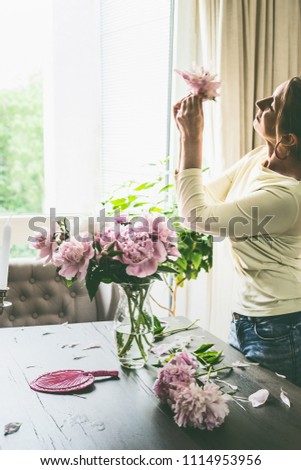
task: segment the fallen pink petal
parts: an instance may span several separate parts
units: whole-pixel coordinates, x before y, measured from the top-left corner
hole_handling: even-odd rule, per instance
[[[16,432],[20,429],[22,423],[16,422],[12,422],[7,424],[4,426],[4,434],[5,436]]]
[[[286,376],[278,373],[276,371],[275,373],[278,377],[286,379]]]
[[[281,390],[280,397],[283,403],[289,407],[291,407],[291,404],[286,392],[282,389]]]
[[[238,368],[243,368],[251,366],[257,366],[260,364],[258,363],[248,363],[240,361],[236,361],[232,363],[232,366]]]
[[[152,353],[159,357],[163,355],[169,354],[175,350],[180,349],[182,350],[184,348],[190,344],[192,339],[191,336],[187,337],[182,337],[178,336],[180,337],[176,337],[174,341],[170,343],[164,344],[154,345],[151,349]]]
[[[256,392],[252,394],[248,397],[248,399],[251,403],[253,407],[258,407],[264,404],[267,400],[269,395],[269,391],[265,389],[261,389]]]
[[[61,346],[62,349],[67,348],[73,348],[79,345],[77,344],[79,343],[73,343],[71,344],[65,344]]]
[[[216,382],[222,383],[226,385],[233,390],[237,391],[238,390],[238,386],[232,384],[226,381],[220,379],[216,379]]]
[[[158,357],[162,355],[164,355],[168,353],[171,348],[171,344],[158,344],[160,345],[155,345],[151,348],[151,352]]]
[[[101,345],[99,344],[94,344],[87,346],[82,349],[84,350],[97,349],[101,348]]]

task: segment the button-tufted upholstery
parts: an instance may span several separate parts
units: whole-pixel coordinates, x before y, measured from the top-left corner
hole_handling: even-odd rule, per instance
[[[117,287],[113,285],[101,285],[94,299],[90,301],[84,282],[76,282],[68,289],[56,273],[56,268],[52,265],[43,266],[41,262],[30,259],[17,259],[10,262],[8,282],[9,289],[7,300],[12,301],[12,306],[5,308],[0,317],[0,327],[44,325],[50,324],[86,322],[113,319],[118,299]]]

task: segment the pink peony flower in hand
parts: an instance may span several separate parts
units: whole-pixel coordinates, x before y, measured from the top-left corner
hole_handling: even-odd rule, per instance
[[[32,247],[40,251],[39,252],[38,259],[44,260],[44,265],[45,265],[53,261],[53,257],[58,248],[58,244],[53,240],[53,236],[52,238],[49,233],[46,236],[41,233],[35,237],[35,241],[32,242]]]
[[[197,95],[198,94],[202,96],[204,100],[213,100],[219,95],[217,91],[221,83],[217,81],[215,81],[216,75],[212,75],[202,67],[194,65],[190,72],[185,71],[181,71],[177,69],[175,71],[184,78],[185,81],[188,85],[190,90],[193,95]]]
[[[217,385],[212,383],[206,383],[202,388],[192,381],[187,387],[178,387],[173,393],[173,402],[170,406],[175,413],[174,419],[178,426],[182,427],[190,426],[201,429],[213,430],[215,428],[220,426],[230,411],[226,402],[229,398],[228,396],[222,393]]]
[[[94,257],[94,250],[91,242],[78,241],[73,237],[68,241],[64,241],[60,246],[58,251],[55,255],[53,259],[53,263],[60,268],[59,274],[64,277],[68,280],[72,280],[76,275],[78,280],[83,280],[85,277],[90,259]]]

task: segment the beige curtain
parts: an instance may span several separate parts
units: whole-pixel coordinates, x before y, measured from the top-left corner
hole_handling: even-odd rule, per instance
[[[189,68],[193,61],[217,72],[222,82],[221,95],[217,102],[206,104],[205,111],[206,120],[204,150],[212,178],[234,163],[249,150],[263,143],[253,130],[252,124],[255,114],[255,100],[271,95],[276,86],[293,76],[301,74],[301,0],[177,0],[177,33],[182,40],[176,44],[175,58],[177,67]],[[186,310],[191,318],[200,316],[203,325],[221,338],[226,339],[230,319],[233,284],[231,259],[226,242],[215,242],[214,247],[214,267],[209,275],[190,283],[186,290]],[[206,295],[200,298],[200,288],[206,291]],[[184,47],[182,54],[177,55],[182,43]],[[190,50],[185,49],[185,44],[191,44]]]

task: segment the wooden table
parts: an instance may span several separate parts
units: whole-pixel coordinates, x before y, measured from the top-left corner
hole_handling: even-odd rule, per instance
[[[121,370],[117,360],[111,322],[100,322],[69,325],[0,329],[0,356],[1,360],[0,379],[0,428],[12,421],[22,422],[22,426],[17,433],[5,436],[0,432],[0,449],[132,449],[172,449],[235,450],[250,449],[254,450],[273,449],[301,449],[301,389],[278,377],[273,373],[258,366],[251,366],[244,370],[236,369],[225,379],[239,387],[239,395],[245,397],[261,388],[268,388],[270,396],[265,406],[254,408],[248,403],[244,404],[245,410],[230,401],[230,413],[222,426],[211,432],[178,427],[174,422],[169,407],[160,404],[151,390],[158,370],[151,365],[137,371]],[[67,368],[89,370],[116,368],[120,370],[120,380],[108,380],[96,382],[88,391],[75,395],[70,394],[60,395],[38,393],[30,389],[29,382],[43,373]],[[244,359],[236,350],[199,328],[192,333],[200,336],[193,341],[195,346],[208,342],[215,342],[215,349],[222,349],[225,355],[224,364]],[[279,397],[281,386],[287,392],[292,404],[291,409],[281,402]],[[171,321],[172,325],[179,325],[188,320],[177,318]],[[92,345],[101,345],[101,348],[83,350]],[[156,362],[152,356],[150,363]]]

